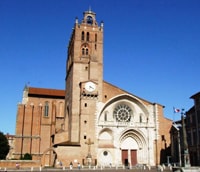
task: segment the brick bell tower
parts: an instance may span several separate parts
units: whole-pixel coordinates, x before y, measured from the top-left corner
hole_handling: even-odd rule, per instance
[[[68,55],[66,67],[66,87],[65,110],[65,129],[68,133],[68,140],[71,145],[80,145],[82,149],[80,153],[83,157],[87,153],[94,154],[96,145],[95,128],[96,114],[96,105],[98,101],[102,101],[102,93],[103,71],[103,24],[101,21],[100,27],[96,20],[96,14],[90,10],[83,13],[83,19],[79,24],[78,18],[76,18],[75,23],[71,37],[68,47]],[[93,144],[90,148],[89,143],[88,145],[89,140]]]

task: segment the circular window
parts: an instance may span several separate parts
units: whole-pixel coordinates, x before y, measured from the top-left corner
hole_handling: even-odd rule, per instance
[[[116,118],[116,121],[121,122],[130,122],[132,111],[130,107],[128,105],[124,104],[121,104],[119,105],[115,108],[113,113],[115,118]]]
[[[106,152],[105,150],[103,153],[104,156],[107,156],[108,154],[107,150]]]

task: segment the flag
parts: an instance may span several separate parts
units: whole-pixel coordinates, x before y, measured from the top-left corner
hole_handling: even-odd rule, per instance
[[[174,113],[179,113],[180,111],[180,109],[174,107]]]

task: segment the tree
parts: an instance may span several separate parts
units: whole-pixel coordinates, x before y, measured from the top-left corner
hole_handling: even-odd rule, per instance
[[[7,139],[5,135],[1,132],[0,133],[0,160],[6,159],[6,157],[9,151],[10,147]]]

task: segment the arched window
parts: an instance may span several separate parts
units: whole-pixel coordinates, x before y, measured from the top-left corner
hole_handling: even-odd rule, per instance
[[[82,31],[82,37],[81,38],[83,42],[85,38],[85,36],[84,31]]]
[[[86,55],[90,54],[88,52],[88,48],[86,48]]]
[[[107,121],[107,112],[108,114],[107,110],[104,115],[104,121]]]
[[[92,25],[93,23],[93,18],[91,16],[87,16],[87,24],[88,24]]]
[[[88,56],[89,54],[89,49],[87,44],[83,44],[85,45],[82,45],[81,50],[83,56]]]
[[[139,120],[141,124],[142,122],[142,115],[140,113]]]
[[[44,108],[44,116],[47,117],[49,116],[49,104],[46,100]]]
[[[85,55],[85,48],[82,48],[82,55]]]
[[[89,41],[89,32],[87,32],[87,41]]]

